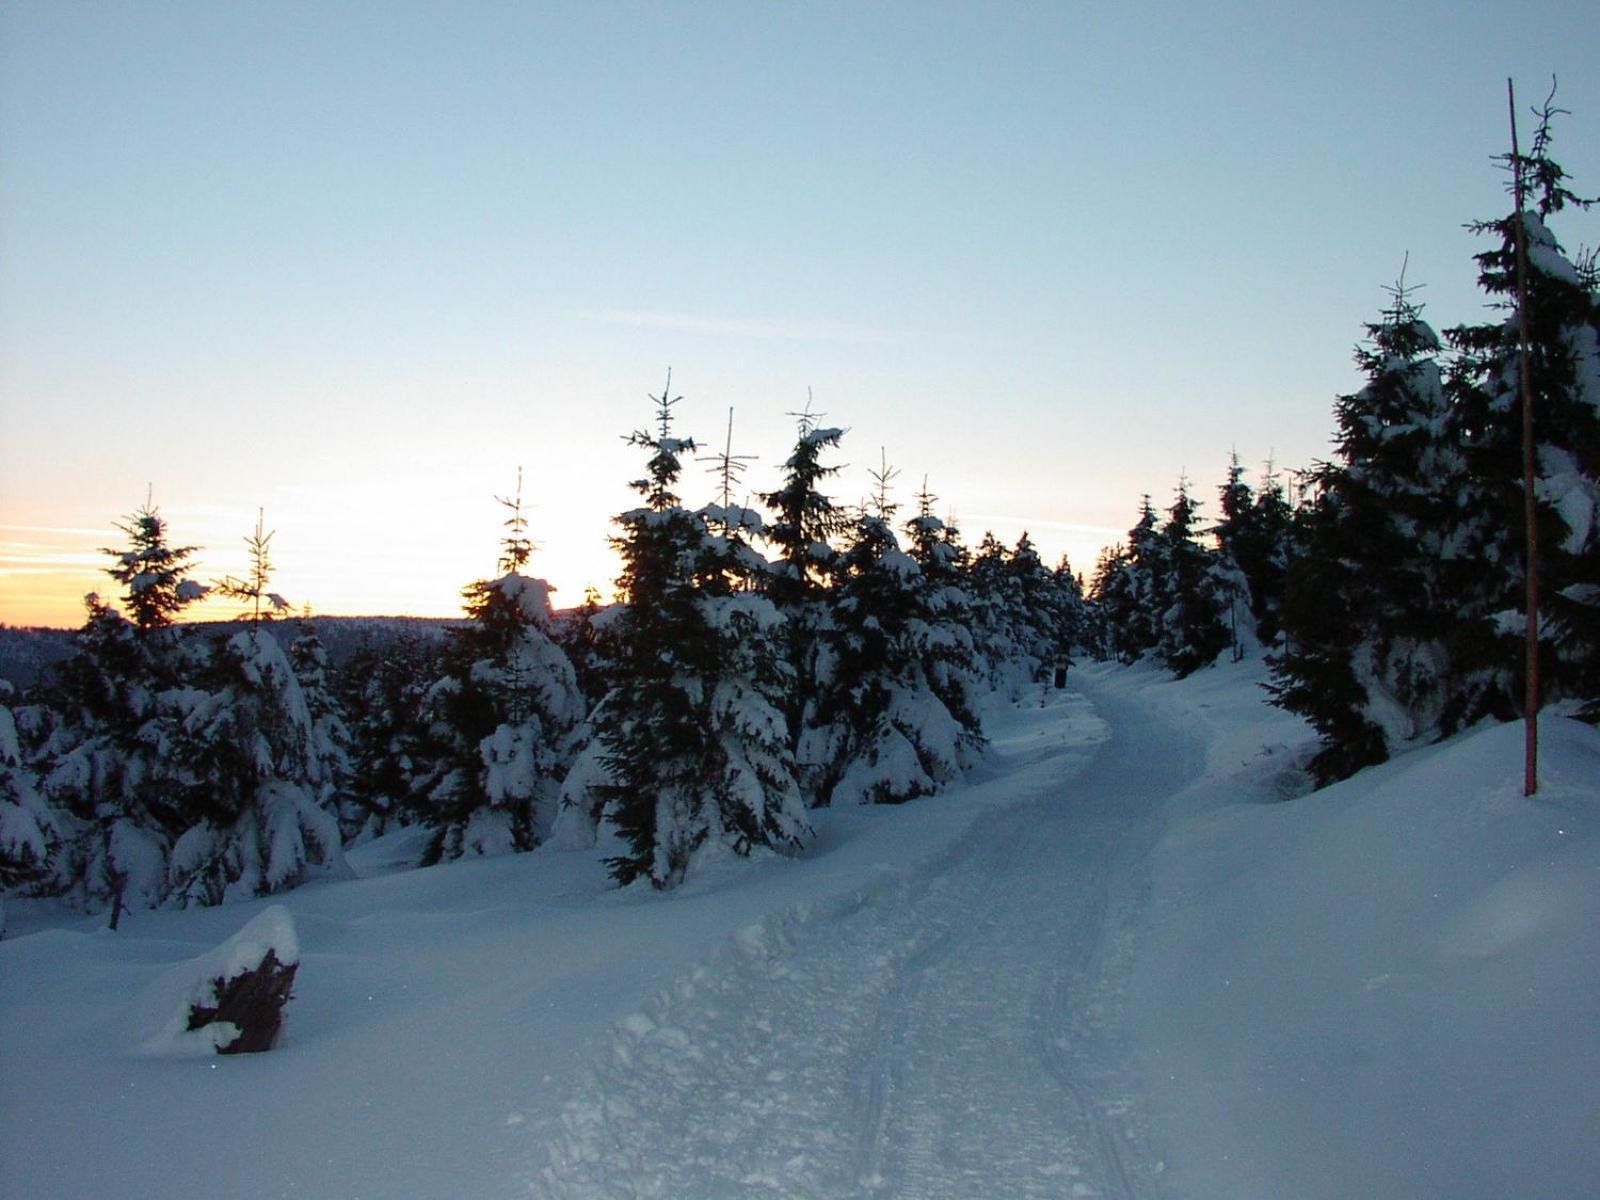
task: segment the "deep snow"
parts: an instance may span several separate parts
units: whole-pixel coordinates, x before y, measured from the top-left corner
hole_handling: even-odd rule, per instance
[[[1241,663],[1173,684],[1149,669],[1075,668],[1068,693],[1031,692],[988,715],[994,750],[965,786],[903,806],[814,812],[819,840],[800,860],[710,861],[675,894],[608,889],[596,847],[393,871],[406,847],[381,842],[356,857],[365,879],[311,885],[275,899],[292,917],[302,963],[281,1047],[268,1055],[210,1059],[160,1051],[175,985],[269,904],[128,915],[116,935],[42,905],[10,903],[10,936],[0,944],[0,1196],[15,1197],[905,1196],[1474,1197],[1583,1195],[1600,1175],[1600,844],[1600,732],[1554,715],[1545,718],[1544,791],[1532,802],[1520,797],[1520,728],[1483,728],[1307,797],[1296,765],[1308,746],[1305,727],[1261,702],[1259,664]]]

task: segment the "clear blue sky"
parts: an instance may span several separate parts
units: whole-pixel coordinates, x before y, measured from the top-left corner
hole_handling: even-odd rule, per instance
[[[646,398],[672,366],[684,434],[720,444],[730,406],[752,489],[772,487],[809,386],[829,422],[849,427],[836,495],[858,500],[884,446],[907,503],[924,475],[974,543],[986,527],[1012,541],[1025,524],[1051,557],[1067,549],[1080,569],[1133,522],[1142,491],[1165,503],[1183,470],[1209,504],[1234,446],[1246,462],[1302,466],[1328,450],[1333,396],[1358,385],[1349,354],[1405,256],[1440,326],[1480,317],[1467,221],[1499,214],[1506,202],[1490,157],[1506,149],[1505,77],[1515,75],[1526,110],[1561,76],[1557,153],[1582,190],[1600,193],[1600,20],[1591,3],[1093,4],[11,3],[0,17],[0,620],[76,624],[115,520],[153,493],[179,540],[203,544],[203,576],[239,571],[257,507],[265,506],[283,592],[324,612],[453,613],[462,584],[492,571],[502,495],[523,466],[541,572],[569,603],[615,573],[604,541],[642,462],[620,439],[651,415]],[[1556,226],[1569,248],[1600,241],[1598,212]],[[684,499],[709,500],[711,478],[690,472]]]

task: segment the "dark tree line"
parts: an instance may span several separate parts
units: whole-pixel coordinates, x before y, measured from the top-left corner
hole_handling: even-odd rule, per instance
[[[1588,207],[1551,156],[1553,108],[1546,102],[1530,152],[1505,164],[1520,175],[1533,201],[1523,218],[1528,288],[1526,309],[1516,298],[1516,213],[1470,226],[1490,244],[1477,257],[1480,287],[1500,316],[1436,333],[1403,278],[1355,354],[1367,384],[1336,402],[1336,456],[1304,472],[1298,502],[1291,504],[1271,472],[1253,494],[1233,463],[1210,546],[1199,544],[1185,485],[1162,521],[1148,500],[1127,542],[1103,555],[1092,586],[1103,652],[1128,661],[1150,655],[1183,675],[1238,642],[1233,630],[1243,596],[1254,637],[1270,649],[1273,701],[1308,718],[1322,739],[1310,770],[1324,783],[1385,759],[1398,742],[1443,737],[1481,718],[1510,719],[1521,712],[1525,670],[1522,643],[1528,558],[1524,537],[1520,334],[1526,332],[1534,419],[1537,540],[1543,596],[1538,654],[1544,702],[1567,701],[1594,714],[1600,694],[1600,292],[1593,253],[1568,257],[1550,226],[1566,209]]]

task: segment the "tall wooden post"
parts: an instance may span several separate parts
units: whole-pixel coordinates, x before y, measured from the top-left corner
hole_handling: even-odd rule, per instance
[[[1530,319],[1527,284],[1523,175],[1518,140],[1513,81],[1508,77],[1508,107],[1510,116],[1515,205],[1515,239],[1518,309],[1519,370],[1522,405],[1526,577],[1525,672],[1524,714],[1525,726],[1525,797],[1537,792],[1539,680],[1538,636],[1538,549],[1535,480],[1535,445],[1533,423],[1533,394],[1530,377],[1529,328]]]

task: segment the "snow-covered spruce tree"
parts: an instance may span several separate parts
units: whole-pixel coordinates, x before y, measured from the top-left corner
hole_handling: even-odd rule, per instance
[[[336,688],[350,721],[352,766],[339,819],[347,842],[367,840],[412,822],[414,813],[405,805],[418,764],[425,760],[424,748],[429,742],[423,699],[430,685],[442,672],[440,640],[410,631],[395,633],[368,631],[336,675]]]
[[[1028,533],[1024,531],[1015,547],[1007,550],[991,532],[986,532],[967,572],[967,585],[972,597],[972,627],[978,655],[994,686],[1013,691],[1038,677],[1058,650],[1065,653],[1070,635],[1062,624],[1063,613],[1054,575],[1042,562]]]
[[[1095,568],[1090,578],[1086,600],[1086,619],[1091,654],[1097,661],[1122,660],[1118,647],[1117,634],[1126,622],[1132,610],[1131,576],[1127,569],[1132,562],[1127,546],[1120,542],[1102,548],[1097,557]]]
[[[205,594],[205,587],[188,577],[197,548],[170,546],[165,521],[149,501],[116,527],[129,537],[128,548],[104,550],[113,560],[106,573],[125,588],[123,602],[134,621],[125,619],[92,593],[86,598],[87,620],[76,636],[74,655],[52,672],[38,692],[46,713],[31,741],[45,795],[69,820],[73,832],[64,847],[59,882],[78,902],[90,907],[159,905],[168,894],[167,857],[174,841],[189,825],[180,769],[171,752],[183,718],[178,698],[189,688],[205,654],[173,624],[184,608]]]
[[[312,728],[311,781],[315,787],[318,807],[338,815],[342,832],[360,824],[357,814],[361,811],[347,792],[352,770],[352,736],[332,678],[328,654],[313,622],[308,618],[300,623],[288,647],[288,654],[294,673],[303,693]]]
[[[769,598],[748,588],[749,546],[728,536],[729,526],[755,533],[754,514],[689,512],[674,493],[682,454],[695,448],[692,440],[672,436],[670,375],[657,403],[655,432],[636,431],[626,440],[649,453],[646,476],[632,484],[645,503],[618,516],[613,541],[624,566],[617,587],[625,603],[604,629],[615,650],[615,684],[592,718],[602,770],[569,803],[589,806],[590,817],[608,819],[623,837],[628,849],[607,861],[613,877],[622,885],[643,877],[660,889],[681,883],[696,851],[717,846],[744,855],[759,847],[792,852],[810,837],[778,699],[788,687],[777,610]]]
[[[985,530],[976,549],[969,557],[964,574],[964,586],[969,598],[972,632],[979,660],[997,687],[1015,657],[1009,606],[1010,579],[1006,569],[1006,549],[993,532]]]
[[[180,774],[176,782],[182,810],[189,823],[172,847],[168,876],[170,901],[182,906],[209,905],[282,891],[302,883],[312,869],[342,866],[340,831],[334,814],[319,803],[316,732],[300,683],[278,640],[262,622],[248,630],[215,640],[196,685],[166,693],[161,704],[180,718],[170,751]]]
[[[1277,638],[1285,577],[1292,514],[1280,477],[1269,462],[1258,493],[1244,480],[1244,469],[1236,453],[1231,460],[1226,482],[1220,489],[1221,518],[1212,529],[1224,561],[1222,572],[1226,577],[1230,563],[1243,579],[1244,591],[1237,599],[1247,605],[1256,639],[1268,646]]]
[[[1050,618],[1050,640],[1056,648],[1056,653],[1070,658],[1079,652],[1094,653],[1096,645],[1093,617],[1089,610],[1082,578],[1074,572],[1068,556],[1064,552],[1051,573],[1050,587],[1046,602]]]
[[[1096,577],[1095,598],[1104,624],[1109,652],[1119,661],[1130,665],[1148,654],[1159,652],[1163,618],[1171,607],[1169,554],[1166,539],[1148,494],[1141,498],[1140,518],[1128,535],[1128,541],[1115,558],[1102,563]]]
[[[1457,516],[1454,505],[1462,483],[1462,460],[1444,432],[1449,410],[1437,358],[1441,343],[1402,283],[1390,290],[1394,301],[1355,353],[1368,385],[1336,402],[1338,460],[1315,471],[1313,496],[1295,517],[1295,541],[1281,613],[1283,644],[1271,661],[1275,702],[1306,717],[1322,735],[1322,748],[1309,765],[1319,781],[1329,782],[1386,757],[1390,741],[1438,733],[1444,713],[1457,624],[1450,581]]]
[[[1507,718],[1521,710],[1526,566],[1523,518],[1519,333],[1526,330],[1533,411],[1542,633],[1540,673],[1545,699],[1600,696],[1600,364],[1600,304],[1592,255],[1575,265],[1557,241],[1549,222],[1570,207],[1589,207],[1568,188],[1565,173],[1551,156],[1552,121],[1561,111],[1546,100],[1530,151],[1506,165],[1520,173],[1530,206],[1523,219],[1527,260],[1527,311],[1516,308],[1516,214],[1472,226],[1495,243],[1478,256],[1480,286],[1507,314],[1501,321],[1452,329],[1446,335],[1459,356],[1451,379],[1450,433],[1465,451],[1468,477],[1459,492],[1459,531],[1453,557],[1461,634],[1449,684],[1448,725],[1488,714]]]
[[[1197,505],[1189,495],[1186,480],[1180,479],[1175,499],[1161,532],[1166,575],[1164,584],[1155,591],[1166,600],[1166,607],[1159,612],[1156,651],[1179,679],[1212,662],[1231,643],[1230,633],[1222,618],[1228,601],[1219,594],[1218,578],[1212,569],[1211,556],[1196,540]]]
[[[169,544],[165,520],[147,498],[146,504],[116,527],[129,537],[130,544],[127,549],[103,548],[101,552],[113,557],[114,565],[105,570],[126,589],[122,602],[136,627],[145,635],[171,627],[183,609],[206,594],[205,586],[188,577],[198,546],[173,547]]]
[[[12,696],[10,683],[0,679],[0,892],[21,894],[50,893],[59,889],[62,853],[69,832],[65,819],[45,798],[26,759],[11,707]]]
[[[824,482],[839,471],[838,465],[823,465],[823,453],[838,449],[845,430],[822,425],[808,402],[805,410],[794,414],[798,425],[796,444],[783,466],[780,487],[759,497],[774,515],[763,533],[777,560],[765,576],[767,592],[783,620],[781,633],[789,674],[782,705],[791,749],[797,751],[818,691],[817,681],[823,636],[830,618],[828,593],[839,559],[833,543],[848,527],[847,516],[822,489]],[[808,800],[814,803],[819,764],[808,764],[801,758],[795,766]]]
[[[579,687],[589,709],[602,698],[610,688],[610,667],[599,632],[600,619],[604,609],[598,589],[591,584],[586,587],[582,603],[577,607],[557,614],[553,638],[572,664]]]
[[[1012,597],[1011,617],[1014,642],[1020,652],[1026,679],[1041,678],[1056,652],[1067,653],[1068,648],[1063,632],[1056,577],[1040,557],[1028,533],[1024,531],[1007,556],[1005,567]]]
[[[933,694],[972,737],[972,744],[957,747],[962,767],[968,764],[971,750],[982,741],[981,725],[977,715],[983,671],[972,629],[972,600],[964,585],[968,556],[956,527],[933,515],[936,499],[925,483],[917,497],[918,511],[904,526],[910,542],[909,555],[919,567],[917,620],[906,630],[913,641],[922,646],[924,675]],[[886,494],[879,507],[888,507]]]
[[[469,622],[450,631],[445,657],[447,671],[423,696],[429,744],[420,748],[408,801],[417,820],[435,830],[422,859],[427,864],[469,855],[490,855],[531,849],[544,837],[554,817],[560,780],[571,759],[571,738],[585,707],[570,660],[555,642],[549,583],[522,574],[533,552],[522,513],[520,471],[516,496],[498,500],[509,511],[497,578],[476,581],[463,590]]]
[[[825,804],[896,803],[939,790],[973,761],[984,740],[972,699],[975,682],[970,637],[932,601],[944,588],[928,585],[917,562],[901,549],[891,526],[895,509],[886,492],[893,473],[887,467],[875,474],[876,496],[856,515],[850,543],[842,555],[814,722],[803,735],[803,758],[824,765],[818,800]]]

